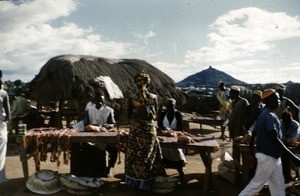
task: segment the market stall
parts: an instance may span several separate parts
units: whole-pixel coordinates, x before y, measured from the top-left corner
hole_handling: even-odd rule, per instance
[[[158,136],[160,143],[162,147],[166,147],[188,149],[192,150],[198,153],[201,157],[205,167],[205,179],[203,189],[204,194],[209,190],[213,189],[212,184],[212,161],[211,154],[219,149],[219,145],[214,137],[192,137],[194,142],[192,143],[187,143],[177,142],[177,137]],[[122,139],[126,138],[124,132],[78,132],[71,129],[67,131],[66,130],[64,135],[54,137],[57,139],[56,143],[58,144],[57,149],[61,149],[57,151],[59,151],[66,154],[70,153],[70,149],[69,149],[59,145],[63,142],[59,140],[66,140],[68,145],[72,142],[91,142],[114,143],[118,143]],[[22,162],[24,177],[28,179],[28,161],[31,157],[35,158],[34,153],[28,151],[29,142],[25,143],[29,133],[26,135],[18,138],[18,142],[20,146],[20,158]],[[36,138],[40,138],[47,137],[47,134],[43,133],[36,132]],[[35,147],[37,153],[42,153],[39,151],[39,147]],[[37,171],[40,169],[40,165],[36,166]],[[49,151],[48,153],[53,154],[53,151]],[[67,160],[64,164],[68,164]],[[46,140],[40,139],[44,141]],[[68,156],[65,157],[68,158]]]

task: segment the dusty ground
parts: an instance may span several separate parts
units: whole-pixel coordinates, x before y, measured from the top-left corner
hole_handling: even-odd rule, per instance
[[[38,195],[28,190],[25,185],[26,181],[23,177],[23,173],[21,163],[18,154],[18,150],[16,146],[13,142],[10,142],[8,146],[8,151],[6,163],[6,174],[8,181],[4,183],[0,184],[0,195],[7,196],[31,196]],[[168,195],[184,195],[186,196],[201,195],[202,191],[204,175],[204,166],[198,154],[193,156],[187,156],[188,163],[185,169],[185,182],[177,186],[174,192]],[[221,150],[213,154],[213,165],[212,169],[213,173],[214,190],[210,191],[207,195],[216,195],[229,196],[238,195],[241,189],[241,187],[235,185],[219,176],[217,170],[220,161]],[[125,196],[138,195],[158,195],[151,192],[141,192],[126,188],[124,184],[124,161],[122,163],[115,166],[114,172],[115,178],[122,180],[120,184],[117,188],[112,186],[113,183],[108,183],[103,186],[97,195],[112,196],[121,195]],[[70,170],[68,165],[60,165],[58,168],[55,163],[47,162],[41,164],[41,169],[50,169],[54,171],[58,171],[60,173],[68,173]],[[215,128],[208,126],[203,126],[202,134],[213,135],[217,138],[220,136],[220,131],[219,127]],[[218,139],[222,150],[230,151],[230,143],[222,140]],[[29,175],[34,174],[35,170],[33,159],[28,159],[29,169]],[[191,131],[199,132],[199,124],[190,123]],[[167,171],[168,175],[178,177],[176,170],[168,169]],[[64,190],[52,195],[58,196],[69,195]],[[267,190],[263,190],[261,195],[269,195]],[[112,181],[116,179],[108,179]],[[123,154],[121,158],[124,158]],[[226,132],[227,136],[228,132]]]

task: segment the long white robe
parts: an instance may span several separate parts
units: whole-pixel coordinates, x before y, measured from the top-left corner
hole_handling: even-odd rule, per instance
[[[5,121],[0,120],[0,183],[4,182],[6,181],[5,172],[5,162],[6,158],[7,144],[8,139],[7,136],[7,126]]]
[[[4,99],[7,95],[6,91],[0,89],[0,183],[4,182],[6,181],[5,172],[5,166],[7,147],[7,140],[8,142],[7,133],[7,125],[5,121],[6,113],[3,107],[3,101]]]

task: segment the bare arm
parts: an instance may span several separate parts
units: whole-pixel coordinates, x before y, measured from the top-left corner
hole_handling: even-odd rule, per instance
[[[273,144],[274,144],[281,149],[281,150],[286,152],[291,159],[297,166],[300,165],[300,159],[290,151],[278,137],[277,138],[276,131],[274,130],[272,131],[271,131],[269,135]]]
[[[5,110],[6,114],[6,119],[4,120],[9,120],[11,118],[11,114],[9,101],[9,97],[10,96],[6,95],[3,101],[3,106]]]

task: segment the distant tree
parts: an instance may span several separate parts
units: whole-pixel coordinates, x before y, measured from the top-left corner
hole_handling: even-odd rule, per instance
[[[20,87],[24,84],[23,83],[19,78],[18,80],[14,81],[14,85],[17,87]]]

